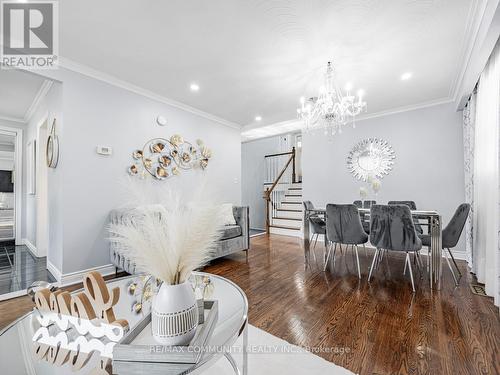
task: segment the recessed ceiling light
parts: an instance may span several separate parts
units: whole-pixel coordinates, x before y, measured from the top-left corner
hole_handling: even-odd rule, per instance
[[[405,72],[407,73],[403,73],[400,78],[402,79],[400,80],[407,80],[411,78],[412,77],[412,73],[410,72]]]
[[[257,121],[261,121],[262,119],[262,117],[260,116],[256,116],[255,119]]]
[[[191,83],[190,87],[191,91],[192,91],[196,92],[199,91],[199,87],[200,88],[198,84],[194,83]]]

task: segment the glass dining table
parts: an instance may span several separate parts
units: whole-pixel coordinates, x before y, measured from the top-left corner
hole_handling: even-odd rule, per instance
[[[442,272],[441,268],[442,248],[442,222],[440,214],[437,211],[411,210],[412,216],[418,221],[421,226],[427,226],[431,241],[429,263],[429,278],[431,290],[439,290],[441,287],[441,276]],[[326,215],[326,208],[320,208],[308,209],[304,208],[303,221],[303,243],[305,263],[308,267],[310,258],[310,229],[309,218],[313,215]],[[358,208],[358,210],[366,220],[369,219],[370,209],[366,208]],[[326,237],[325,237],[325,248],[327,244]]]

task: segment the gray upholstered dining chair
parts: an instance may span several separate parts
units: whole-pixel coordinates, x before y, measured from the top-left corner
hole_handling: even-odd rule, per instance
[[[368,209],[373,205],[377,203],[375,200],[367,200],[363,201],[359,200],[356,200],[352,203],[358,208],[363,208]],[[370,224],[368,220],[366,220],[366,215],[362,212],[361,211],[360,216],[364,231],[368,234],[369,234],[370,228]]]
[[[412,210],[417,210],[416,203],[413,201],[390,201],[389,200],[388,205],[405,205],[409,207],[411,211]],[[418,220],[419,219],[414,219],[415,227],[415,228],[419,234],[423,234],[423,230],[421,226],[419,225]]]
[[[409,252],[418,252],[422,246],[422,242],[419,237],[408,205],[374,205],[371,209],[371,219],[370,242],[376,248],[369,274],[368,281],[370,280],[375,264],[381,250],[404,251],[406,254],[404,274],[408,266],[409,269],[413,292],[415,292],[414,281]]]
[[[333,204],[328,204],[326,208],[326,230],[327,238],[330,244],[324,266],[325,272],[327,267],[333,247],[333,262],[335,267],[335,256],[337,245],[341,246],[343,244],[347,245],[347,249],[351,245],[356,255],[358,274],[359,279],[361,276],[358,249],[358,245],[364,245],[368,240],[368,236],[363,229],[357,207],[353,204],[345,204],[341,205]]]
[[[464,203],[459,205],[449,223],[442,231],[442,248],[448,250],[448,255],[444,252],[445,257],[455,282],[455,285],[458,285],[459,281],[454,271],[448,258],[449,254],[460,277],[462,276],[454,257],[450,249],[455,247],[457,245],[466,222],[470,211],[470,204]],[[420,235],[423,246],[427,246],[430,252],[431,241],[430,234]]]
[[[312,235],[310,240],[313,241],[315,234],[316,236],[315,240],[312,253],[316,263],[316,255],[314,251],[316,246],[319,235],[326,235],[326,224],[324,219],[317,214],[312,214],[309,218],[309,222],[311,226],[312,230]],[[314,210],[314,204],[310,201],[304,201],[303,204],[305,210]]]

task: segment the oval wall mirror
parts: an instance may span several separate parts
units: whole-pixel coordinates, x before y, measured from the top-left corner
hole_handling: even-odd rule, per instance
[[[348,169],[353,176],[358,179],[365,182],[369,180],[369,178],[381,178],[388,174],[392,169],[394,163],[395,155],[393,148],[389,143],[383,140],[375,138],[371,138],[360,141],[356,144],[349,153],[347,159],[347,165]]]

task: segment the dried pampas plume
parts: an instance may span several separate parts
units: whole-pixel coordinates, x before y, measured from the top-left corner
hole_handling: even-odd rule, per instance
[[[110,240],[120,246],[121,253],[134,262],[139,269],[152,275],[170,285],[183,283],[188,279],[192,271],[202,266],[209,260],[211,252],[214,251],[223,229],[220,206],[208,203],[199,199],[200,194],[194,194],[194,198],[188,202],[182,198],[180,193],[168,190],[163,190],[162,202],[158,204],[142,206],[134,209],[133,220],[123,220],[109,225]]]

